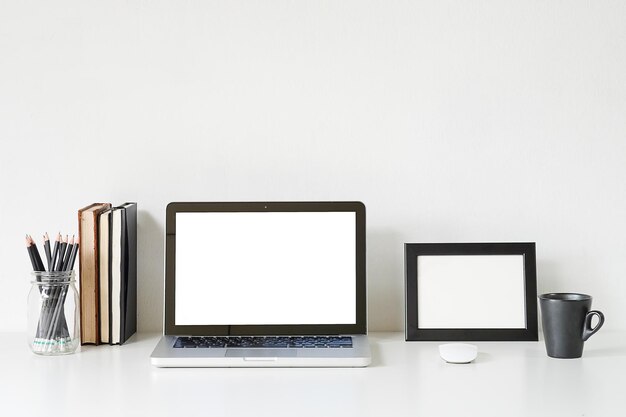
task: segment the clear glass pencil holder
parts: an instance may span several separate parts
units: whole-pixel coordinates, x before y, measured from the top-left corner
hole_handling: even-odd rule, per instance
[[[33,272],[30,291],[27,302],[27,340],[31,349],[35,354],[46,355],[60,355],[74,353],[79,345],[79,299],[75,284],[74,270],[53,272]]]

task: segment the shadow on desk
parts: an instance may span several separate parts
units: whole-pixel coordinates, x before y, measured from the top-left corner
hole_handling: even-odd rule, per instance
[[[372,359],[370,365],[367,366],[370,367],[376,367],[383,366],[382,357],[378,343],[376,343],[371,340],[370,341],[370,347]]]
[[[474,362],[477,363],[485,363],[493,361],[493,356],[490,354],[482,352],[478,352],[477,356]]]
[[[588,357],[626,357],[626,346],[616,346],[618,347],[607,348],[589,349],[585,349],[583,352],[583,358]]]

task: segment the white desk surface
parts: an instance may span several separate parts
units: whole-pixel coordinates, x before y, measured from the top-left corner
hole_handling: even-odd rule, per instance
[[[543,342],[479,342],[479,357],[474,363],[466,365],[447,364],[438,357],[438,342],[404,342],[402,333],[374,333],[370,335],[374,363],[369,368],[321,369],[163,369],[152,367],[148,358],[159,336],[152,334],[137,334],[124,346],[84,347],[74,355],[58,357],[39,357],[28,351],[23,334],[0,334],[2,353],[0,357],[0,415],[9,416],[191,416],[201,415],[222,416],[266,415],[277,416],[614,416],[626,416],[626,333],[600,331],[587,342],[583,359],[558,360],[546,357]]]

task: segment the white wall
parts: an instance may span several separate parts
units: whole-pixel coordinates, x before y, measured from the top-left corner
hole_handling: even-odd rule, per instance
[[[372,331],[403,328],[403,242],[537,241],[539,291],[578,291],[591,293],[607,317],[607,327],[626,329],[626,116],[626,3],[622,1],[403,1],[399,0],[225,1],[0,1],[0,264],[0,330],[23,330],[30,266],[23,244],[23,235],[75,231],[76,209],[93,201],[139,201],[139,328],[143,331],[161,329],[163,219],[166,202],[178,200],[363,200],[368,208],[369,320]]]

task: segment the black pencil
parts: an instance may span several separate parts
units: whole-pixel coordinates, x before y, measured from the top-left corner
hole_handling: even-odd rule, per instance
[[[61,271],[67,271],[68,269],[69,264],[71,256],[71,253],[73,249],[74,243],[74,236],[72,236],[71,240],[68,244],[66,248],[64,261],[63,262]]]
[[[50,246],[49,237],[47,233],[47,231],[44,235],[44,249],[48,267],[48,271],[52,270],[51,269],[51,262],[52,258]]]
[[[75,243],[73,248],[69,264],[68,270],[73,270],[79,247],[79,237],[76,237]]]
[[[37,271],[37,266],[32,248],[30,241],[28,233],[26,236],[26,246],[33,270],[33,271]]]
[[[30,236],[26,233],[26,243],[27,249],[33,270],[35,272],[39,270],[35,257],[34,250]],[[42,326],[43,322],[47,318],[47,314],[44,310],[45,305],[45,301],[44,301],[40,315],[39,321],[37,326],[36,337],[41,337],[42,331]],[[41,278],[39,274],[35,274],[35,278],[37,282],[41,282]],[[42,290],[41,286],[37,285],[39,293],[41,294]]]
[[[62,240],[62,241],[59,248],[59,253],[58,260],[54,269],[54,271],[62,271],[63,264],[65,252],[67,247],[67,237]]]
[[[36,271],[45,271],[45,268],[43,262],[41,258],[38,250],[36,244],[33,239],[29,234],[28,238],[30,242],[37,268]]]
[[[61,235],[59,231],[55,240],[55,243],[52,255],[52,260],[50,268],[50,271],[54,271],[54,269],[58,259],[58,255],[59,247],[61,239]]]

